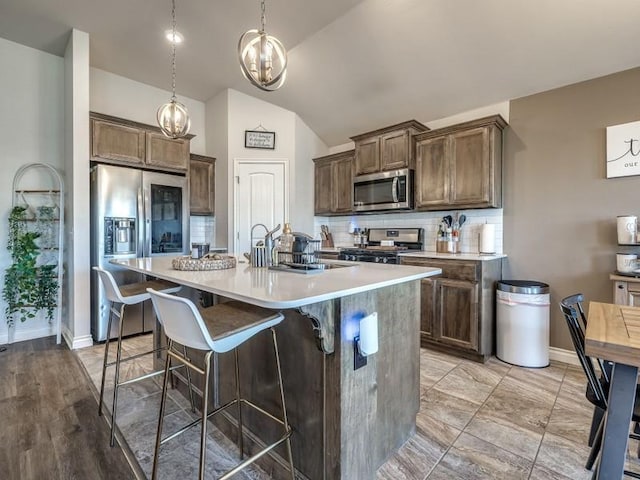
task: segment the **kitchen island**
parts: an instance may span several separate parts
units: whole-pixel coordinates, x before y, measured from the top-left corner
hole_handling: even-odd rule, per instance
[[[292,443],[295,467],[306,479],[374,479],[376,470],[413,434],[419,404],[419,351],[420,279],[442,273],[441,269],[364,263],[337,262],[337,267],[306,275],[251,267],[240,262],[234,269],[207,271],[177,271],[171,267],[172,256],[113,261],[119,266],[228,298],[283,312],[286,320],[277,328],[289,420],[293,428]],[[278,411],[279,405],[272,345],[268,336],[257,336],[239,349],[243,394],[269,410]],[[367,359],[367,365],[354,370],[354,338],[358,333],[359,319],[373,312],[378,312],[379,351]],[[222,404],[235,394],[233,355],[219,355],[213,373],[218,393],[210,397],[215,404]],[[272,439],[277,427],[248,412],[245,424],[250,432],[245,440],[245,450],[255,450],[255,438]],[[285,462],[265,456],[260,466],[274,478],[286,478]],[[235,440],[236,436],[234,413],[232,408],[215,422],[217,426]],[[156,330],[156,339],[163,342],[163,336]],[[189,352],[198,361],[198,352]],[[204,382],[193,382],[199,388]],[[155,360],[160,367],[162,358]]]

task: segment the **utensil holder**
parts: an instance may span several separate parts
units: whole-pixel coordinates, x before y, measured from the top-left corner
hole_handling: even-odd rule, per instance
[[[251,252],[251,266],[256,267],[267,267],[266,249],[264,245],[260,246],[256,246],[252,247]]]
[[[449,241],[436,240],[436,253],[460,253],[460,241],[447,240]]]

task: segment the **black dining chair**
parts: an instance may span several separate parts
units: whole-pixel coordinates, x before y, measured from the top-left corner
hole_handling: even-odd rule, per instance
[[[601,371],[600,375],[596,372],[592,358],[585,353],[585,334],[587,322],[582,305],[585,297],[581,294],[576,294],[562,299],[559,306],[564,315],[576,353],[587,379],[587,388],[584,396],[593,404],[596,409],[600,409],[605,414],[599,416],[597,428],[592,442],[591,449],[585,468],[591,470],[601,449],[603,432],[607,409],[607,402],[611,370],[609,365],[601,359],[596,359]],[[636,388],[636,398],[632,420],[637,424],[640,420],[640,390]],[[625,475],[640,479],[640,474],[625,470]],[[640,435],[631,432],[629,437],[640,441]],[[594,413],[594,421],[598,418]]]
[[[582,294],[576,294],[562,299],[561,306],[564,302],[565,305],[573,307],[576,315],[584,331],[586,331],[587,319],[582,304],[584,299]],[[599,426],[604,416],[605,410],[599,406],[594,404],[594,409],[588,442],[589,447],[592,447]],[[613,363],[597,359],[600,368],[601,376],[601,380],[606,386],[609,382]],[[595,394],[591,394],[593,397]]]

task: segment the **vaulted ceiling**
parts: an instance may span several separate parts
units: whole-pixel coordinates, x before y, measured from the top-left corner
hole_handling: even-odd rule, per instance
[[[177,0],[177,25],[187,41],[178,48],[178,93],[204,102],[226,88],[234,88],[296,112],[329,146],[346,142],[349,136],[411,118],[429,121],[471,109],[640,66],[640,3],[636,0],[538,0],[534,2],[502,0],[267,0],[267,31],[280,39],[289,51],[289,70],[286,84],[276,92],[264,93],[254,88],[241,77],[236,54],[237,40],[246,29],[259,27],[260,7],[259,0]],[[162,34],[170,25],[171,0],[0,0],[0,37],[62,56],[71,27],[90,33],[92,66],[165,89],[170,89],[170,46]]]

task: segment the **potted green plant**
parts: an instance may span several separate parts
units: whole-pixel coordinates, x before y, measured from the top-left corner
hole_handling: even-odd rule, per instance
[[[42,234],[38,231],[28,231],[27,226],[27,208],[23,206],[17,206],[12,209],[9,218],[9,236],[7,249],[11,251],[12,264],[5,272],[3,298],[7,305],[5,311],[8,325],[13,326],[17,317],[23,322],[29,318],[34,318],[39,310],[46,310],[48,320],[52,322],[54,310],[57,305],[57,297],[58,285],[55,264],[39,265],[38,260],[40,249],[36,241]]]

